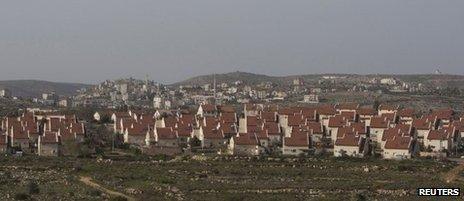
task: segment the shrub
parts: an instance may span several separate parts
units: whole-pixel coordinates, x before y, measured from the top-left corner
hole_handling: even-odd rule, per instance
[[[92,190],[88,193],[92,196],[93,196],[97,197],[101,195],[101,192],[98,190]]]
[[[358,193],[359,194],[355,194],[352,198],[351,200],[356,201],[363,201],[367,200],[367,198],[364,194]]]
[[[118,197],[114,197],[109,200],[111,201],[127,201],[127,198],[120,196],[116,196]]]
[[[24,193],[18,193],[14,195],[14,199],[17,200],[25,200],[29,199],[30,196],[28,194]]]
[[[30,195],[35,194],[41,193],[40,192],[40,190],[38,184],[32,181],[30,182],[29,182],[27,186],[27,190]]]

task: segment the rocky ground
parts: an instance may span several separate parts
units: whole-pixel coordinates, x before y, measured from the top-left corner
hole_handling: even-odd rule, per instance
[[[174,158],[139,156],[121,156],[87,159],[65,158],[42,158],[34,157],[12,158],[0,158],[0,200],[28,199],[33,200],[126,200],[131,197],[140,200],[422,200],[415,196],[417,187],[460,187],[464,185],[462,173],[449,184],[444,180],[446,173],[456,167],[455,163],[429,160],[389,161],[373,159],[296,158],[248,158],[205,156],[187,156]],[[31,191],[30,182],[38,184],[39,193]],[[92,181],[92,186],[82,182],[82,177]]]

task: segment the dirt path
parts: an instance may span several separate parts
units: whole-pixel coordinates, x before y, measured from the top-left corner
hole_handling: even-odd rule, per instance
[[[452,182],[457,178],[458,178],[460,173],[464,171],[464,163],[460,162],[459,165],[449,171],[444,175],[444,179],[447,183],[451,183]]]
[[[136,199],[119,192],[113,191],[106,188],[92,181],[92,180],[90,177],[80,176],[80,181],[89,186],[99,190],[105,192],[105,193],[115,197],[123,197],[127,199],[129,201],[135,201]]]

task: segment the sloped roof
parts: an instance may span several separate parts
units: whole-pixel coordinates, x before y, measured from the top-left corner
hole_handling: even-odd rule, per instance
[[[361,137],[358,135],[351,133],[344,135],[343,137],[339,138],[336,139],[335,144],[337,146],[348,146],[359,147],[360,145]]]
[[[234,141],[235,145],[254,145],[258,146],[259,144],[257,137],[255,133],[239,133],[239,135],[234,137]]]
[[[285,137],[283,141],[285,146],[294,147],[309,147],[310,143],[309,134],[307,133],[297,133],[299,134],[292,133],[291,137]]]
[[[412,140],[412,138],[408,136],[395,136],[391,139],[386,141],[385,145],[385,149],[398,149],[409,150]]]

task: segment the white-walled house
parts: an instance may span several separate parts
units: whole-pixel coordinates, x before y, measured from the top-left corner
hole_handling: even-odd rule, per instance
[[[201,117],[210,116],[216,116],[218,111],[217,110],[216,106],[215,106],[211,104],[203,104],[199,106],[197,113],[197,115]]]
[[[132,125],[125,129],[125,130],[123,138],[124,138],[124,143],[133,144],[135,144],[141,146],[146,145],[146,136],[148,131],[149,131],[147,126],[141,124],[133,123]]]
[[[393,106],[389,105],[381,104],[378,109],[378,113],[379,115],[395,113],[398,111],[399,107],[400,106]]]
[[[335,117],[330,117],[329,120],[327,128],[328,132],[328,135],[332,141],[333,144],[336,141],[339,128],[346,126],[348,123],[344,116],[333,116]]]
[[[391,139],[386,141],[382,154],[383,158],[388,159],[408,159],[412,157],[417,151],[417,147],[412,137],[408,136],[395,136]]]
[[[252,133],[240,133],[230,139],[228,148],[230,153],[234,155],[248,155],[255,156],[260,154],[261,150],[259,142],[257,137],[256,134]]]
[[[374,142],[381,143],[381,140],[383,136],[385,130],[389,128],[390,122],[384,118],[382,117],[372,117],[370,121],[370,139]]]
[[[296,156],[302,154],[308,153],[310,148],[310,143],[311,145],[310,139],[309,132],[304,132],[300,133],[292,133],[292,137],[285,137],[283,140],[282,154],[285,155],[292,155]]]
[[[432,130],[426,136],[423,141],[424,145],[424,148],[428,149],[430,148],[432,152],[438,152],[446,150],[449,150],[453,148],[454,136],[457,133],[455,127],[451,127],[451,128]]]
[[[365,126],[370,126],[370,124],[371,118],[377,115],[377,111],[375,109],[371,108],[358,108],[356,112],[356,113],[358,116],[360,122],[363,122],[367,125]]]
[[[364,148],[365,138],[361,137],[361,136],[354,133],[346,133],[346,134],[336,140],[334,146],[334,156],[337,157],[347,156],[354,157],[363,157],[364,155]]]

